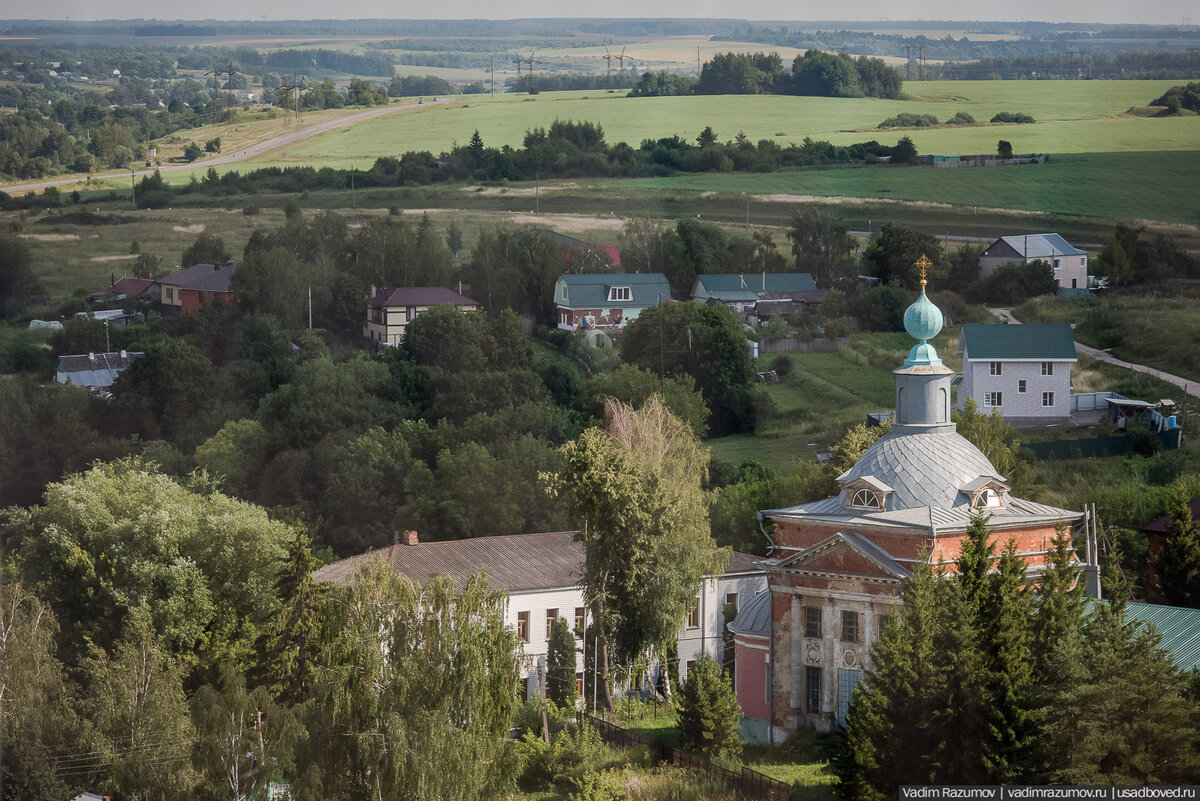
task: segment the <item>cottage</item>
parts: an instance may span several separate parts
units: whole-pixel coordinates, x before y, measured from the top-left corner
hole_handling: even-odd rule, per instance
[[[96,353],[60,356],[55,368],[55,383],[85,388],[89,391],[100,392],[109,390],[120,373],[134,361],[145,354],[141,352],[128,352],[123,350],[119,352]]]
[[[406,326],[418,315],[438,305],[450,304],[460,311],[480,311],[482,307],[480,303],[457,292],[441,287],[404,287],[376,292],[373,286],[371,296],[367,303],[367,319],[364,324],[363,336],[379,346],[396,346],[401,343]]]
[[[952,563],[959,554],[973,515],[988,514],[989,530],[998,550],[1012,537],[1033,582],[1044,568],[1056,525],[1081,521],[1082,514],[1014,497],[1004,479],[983,453],[958,433],[950,417],[950,386],[953,375],[928,342],[942,329],[942,314],[925,296],[923,280],[921,296],[905,313],[905,328],[918,342],[896,371],[896,413],[891,431],[876,442],[838,480],[841,490],[836,496],[792,507],[760,511],[761,520],[772,525],[772,547],[767,561],[770,625],[765,607],[747,607],[732,624],[740,670],[747,670],[737,694],[748,716],[767,714],[759,723],[776,743],[800,725],[828,731],[844,722],[852,692],[870,664],[870,649],[901,600],[903,586],[919,559]]]
[[[1002,237],[989,245],[980,258],[980,273],[983,278],[991,275],[999,266],[1014,262],[1045,261],[1052,266],[1055,278],[1061,290],[1086,290],[1088,286],[1087,253],[1071,245],[1060,234],[1049,233],[1010,236]]]
[[[968,324],[963,326],[958,351],[963,359],[963,378],[958,390],[958,408],[963,410],[967,397],[973,398],[980,409],[987,412],[996,409],[1014,426],[1069,423],[1071,415],[1071,365],[1078,360],[1070,326],[1066,324],[1029,325],[990,325]]]
[[[793,314],[808,306],[819,302],[822,294],[818,289],[811,275],[806,273],[764,273],[755,274],[703,274],[698,276],[691,292],[691,298],[695,301],[725,304],[744,317],[762,321],[775,317]]]
[[[554,300],[558,315],[558,328],[573,331],[579,329],[619,329],[646,309],[671,299],[670,283],[662,272],[645,274],[565,274],[557,281],[554,290]]]
[[[584,563],[583,549],[572,531],[484,537],[444,542],[420,542],[417,532],[408,531],[389,548],[373,551],[322,567],[313,574],[317,580],[343,584],[351,580],[356,570],[367,560],[385,558],[398,572],[419,583],[442,575],[462,582],[484,567],[490,584],[508,591],[507,621],[521,639],[526,659],[521,674],[526,699],[539,692],[538,665],[545,667],[551,627],[560,616],[567,619],[574,631],[581,632],[591,623],[580,584]],[[687,669],[704,654],[717,658],[723,646],[724,604],[737,606],[765,588],[764,570],[751,555],[734,553],[724,575],[706,578],[680,628],[678,642],[680,679],[685,678]],[[577,635],[576,685],[582,689],[585,659],[582,640]]]
[[[207,304],[219,299],[227,303],[235,302],[235,294],[230,285],[239,265],[231,261],[224,264],[196,264],[172,274],[159,282],[161,290],[160,302],[163,313],[187,314],[197,311]]]
[[[161,296],[159,282],[149,279],[130,277],[126,276],[119,279],[106,289],[89,294],[89,300],[95,303],[117,301],[133,298],[141,300],[152,300],[157,299]]]

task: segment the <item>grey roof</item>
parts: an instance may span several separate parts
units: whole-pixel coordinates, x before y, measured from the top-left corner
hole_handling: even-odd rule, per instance
[[[807,273],[752,273],[750,274],[702,274],[698,276],[692,295],[699,295],[699,290],[725,301],[754,300],[764,294],[769,294],[780,300],[779,296],[815,292],[817,288],[812,276]]]
[[[221,265],[211,264],[196,264],[175,273],[161,280],[160,284],[186,289],[206,291],[226,292],[230,291],[230,282],[239,265],[231,261]]]
[[[439,576],[449,577],[462,584],[466,578],[485,568],[490,585],[514,592],[574,587],[580,585],[584,561],[583,547],[575,538],[574,531],[480,537],[442,542],[422,542],[416,545],[395,545],[338,561],[314,571],[314,579],[346,585],[365,562],[386,557],[396,570],[414,581],[424,582]],[[724,575],[764,572],[754,556],[733,552]]]
[[[384,307],[433,306],[443,304],[453,304],[457,306],[481,306],[479,302],[444,287],[402,287],[387,291],[381,292],[367,302],[369,307]]]
[[[1063,237],[1056,233],[1035,234],[1000,237],[1003,241],[1016,251],[1027,258],[1040,259],[1050,259],[1058,255],[1086,255],[1086,252],[1078,249],[1069,244]]]
[[[1007,359],[1054,360],[1078,360],[1070,324],[1007,325],[1003,324],[963,324],[958,352],[973,360],[1003,360]]]
[[[558,280],[567,286],[567,301],[563,303],[556,284],[555,302],[560,306],[576,309],[603,308],[648,308],[671,298],[671,288],[666,276],[661,273],[632,274],[622,273],[606,274],[565,274]],[[628,301],[608,301],[609,291],[611,287],[630,287],[632,299]]]
[[[736,634],[766,639],[770,635],[771,627],[771,591],[761,591],[739,609],[737,616],[728,624],[728,629]]]
[[[56,366],[56,373],[62,374],[65,379],[59,382],[82,387],[110,387],[115,381],[117,375],[136,359],[144,355],[143,352],[122,352],[116,352],[61,356]]]
[[[870,477],[892,488],[881,510],[850,508],[847,490],[836,496],[792,507],[763,511],[766,516],[830,520],[848,525],[858,524],[910,528],[966,529],[972,516],[969,494],[961,490],[979,484],[980,479],[1004,482],[997,470],[975,446],[955,432],[927,433],[893,432],[875,442],[851,469],[837,479],[844,484],[862,478]],[[1081,514],[1018,498],[1002,492],[1002,507],[989,510],[991,527],[1000,527],[1010,524],[1049,523],[1079,519]]]

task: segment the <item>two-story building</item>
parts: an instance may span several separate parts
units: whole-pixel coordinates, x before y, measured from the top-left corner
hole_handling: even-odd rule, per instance
[[[980,277],[987,277],[1002,265],[1014,262],[1044,261],[1050,264],[1059,288],[1065,290],[1084,290],[1088,288],[1087,253],[1073,246],[1057,233],[1045,233],[1008,236],[1002,237],[989,245],[980,257]]]
[[[402,287],[390,290],[376,291],[373,286],[371,296],[367,302],[367,317],[363,329],[363,337],[381,346],[396,346],[401,343],[406,326],[418,315],[437,305],[451,304],[461,311],[478,311],[483,308],[480,303],[457,292],[441,287]]]
[[[1013,426],[1069,423],[1071,415],[1071,365],[1078,360],[1070,326],[1066,324],[1023,325],[1011,324],[980,325],[968,323],[962,327],[958,351],[963,360],[962,381],[958,388],[957,407],[963,410],[967,397],[973,398],[981,411],[998,410]]]
[[[671,299],[671,287],[663,273],[631,274],[621,273],[607,274],[565,274],[555,283],[554,300],[558,316],[558,328],[566,330],[589,329],[619,329],[646,309]]]
[[[558,618],[566,618],[576,633],[576,688],[583,689],[584,667],[595,655],[585,653],[581,633],[592,621],[583,599],[584,552],[573,531],[483,537],[445,542],[420,542],[417,532],[407,531],[389,548],[372,551],[322,567],[313,574],[317,580],[341,583],[352,581],[356,570],[367,560],[385,558],[401,574],[419,583],[442,575],[461,581],[485,568],[490,585],[508,591],[506,618],[522,642],[524,655],[521,674],[525,699],[540,693],[538,666],[545,670],[551,627]],[[681,623],[678,639],[679,679],[683,680],[689,667],[704,654],[719,659],[724,643],[724,604],[731,604],[736,608],[766,587],[765,571],[754,556],[734,552],[724,574],[705,578],[697,593],[695,604]]]
[[[235,294],[231,287],[231,281],[238,268],[238,263],[228,262],[224,264],[196,264],[181,270],[159,281],[161,310],[165,313],[188,314],[199,310],[205,305],[219,299],[227,303],[235,302]]]

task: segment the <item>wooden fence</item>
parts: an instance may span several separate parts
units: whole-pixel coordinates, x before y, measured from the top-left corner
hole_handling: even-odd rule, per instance
[[[646,747],[653,758],[660,762],[682,767],[710,778],[718,778],[742,797],[751,801],[792,801],[792,786],[745,767],[738,772],[714,764],[708,759],[676,749],[642,734],[625,729],[586,713],[581,713],[581,722],[593,726],[605,742],[621,748]]]
[[[759,353],[800,352],[816,352],[837,350],[842,347],[850,345],[850,337],[835,337],[804,340],[786,338],[772,341],[759,341]]]

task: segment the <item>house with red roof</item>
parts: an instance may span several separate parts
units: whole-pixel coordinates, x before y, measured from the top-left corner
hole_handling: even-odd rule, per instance
[[[219,299],[227,303],[235,303],[235,294],[231,286],[232,279],[238,268],[237,264],[231,261],[224,264],[196,264],[172,274],[159,282],[161,289],[160,301],[163,312],[187,314],[197,311],[207,304]]]
[[[115,281],[111,286],[106,289],[91,293],[88,297],[93,303],[123,300],[127,298],[135,298],[149,300],[155,300],[160,296],[159,282],[150,279],[125,276]]]

